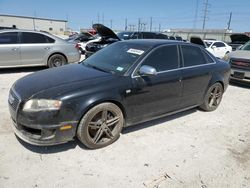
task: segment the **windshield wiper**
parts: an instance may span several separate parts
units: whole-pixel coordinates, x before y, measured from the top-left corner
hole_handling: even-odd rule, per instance
[[[109,71],[103,69],[96,66],[85,63],[86,64],[82,63],[85,65],[92,68],[103,72],[110,73]]]

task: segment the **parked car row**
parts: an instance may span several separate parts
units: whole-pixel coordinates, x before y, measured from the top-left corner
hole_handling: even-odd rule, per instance
[[[135,124],[193,108],[198,106],[206,111],[213,111],[218,107],[227,88],[230,74],[230,64],[216,58],[203,48],[193,44],[169,40],[143,39],[137,40],[127,40],[115,42],[86,59],[82,63],[36,72],[18,80],[11,88],[8,101],[15,134],[24,141],[36,145],[53,145],[67,142],[77,137],[86,147],[94,149],[103,147],[113,143],[118,139],[123,128]]]
[[[230,46],[226,43],[222,41],[214,40],[203,40],[199,37],[194,37],[194,36],[190,38],[190,42],[196,44],[203,46],[204,48],[216,57],[221,59],[223,58],[227,55],[232,51],[232,47]]]
[[[222,41],[192,39],[190,43],[174,40],[169,40],[169,37],[159,33],[137,32],[115,34],[112,30],[100,24],[94,24],[93,27],[100,37],[94,37],[90,34],[84,34],[73,36],[66,41],[44,32],[17,30],[0,31],[0,49],[2,67],[27,66],[45,65],[58,68],[40,71],[29,75],[16,81],[11,88],[8,99],[10,114],[13,121],[13,129],[16,135],[26,142],[36,145],[52,145],[64,143],[73,140],[76,136],[86,147],[94,149],[104,147],[114,142],[118,139],[123,128],[129,126],[196,107],[199,107],[205,111],[212,111],[217,109],[228,86],[230,74],[232,79],[243,81],[249,81],[250,57],[249,59],[250,42],[244,45],[237,51],[230,53],[233,49]],[[62,66],[67,63],[79,61],[79,43],[86,44],[85,53],[88,58],[77,64]],[[226,53],[230,63],[221,59]],[[201,43],[204,47],[192,43]]]

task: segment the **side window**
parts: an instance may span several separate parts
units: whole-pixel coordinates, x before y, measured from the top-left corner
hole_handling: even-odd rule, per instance
[[[207,63],[214,63],[215,61],[211,58],[209,54],[208,53],[210,52],[205,51],[207,52],[203,51],[204,53],[204,55],[207,61]]]
[[[157,39],[167,39],[167,36],[163,34],[157,33],[155,35],[156,40]]]
[[[154,39],[155,38],[155,34],[154,33],[150,33],[144,32],[143,34],[143,38],[146,39]]]
[[[131,37],[131,39],[142,39],[142,33],[135,32]]]
[[[7,32],[5,33],[1,33],[0,36],[0,44],[17,44],[18,42],[18,32]]]
[[[27,44],[36,43],[47,43],[47,40],[44,35],[37,33],[23,32],[22,35],[21,39],[21,43]]]
[[[204,64],[206,64],[206,61],[200,48],[199,47],[184,45],[182,46],[181,46],[184,62],[184,67],[194,66]]]
[[[220,42],[216,42],[212,45],[215,45],[217,47],[225,47],[225,44]]]
[[[161,47],[152,52],[144,61],[142,64],[143,65],[147,65],[151,66],[155,68],[157,72],[169,70],[178,68],[178,53],[177,46],[175,45],[170,45],[172,46],[167,46]]]
[[[46,40],[46,43],[54,43],[55,41],[55,40],[47,36],[44,36]]]

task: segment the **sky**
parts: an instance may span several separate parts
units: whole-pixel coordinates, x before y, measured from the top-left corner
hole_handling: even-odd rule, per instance
[[[38,17],[68,20],[68,26],[75,30],[79,30],[79,28],[90,28],[93,23],[101,23],[115,30],[124,30],[126,19],[128,28],[137,27],[139,18],[141,23],[144,23],[145,30],[149,30],[150,26],[150,20],[152,17],[152,30],[156,31],[177,28],[191,28],[201,29],[203,25],[204,11],[204,3],[206,0],[129,0],[122,1],[116,0],[70,0],[72,1],[64,0],[61,1],[57,0],[0,0],[0,14],[7,14],[25,16],[34,16]],[[207,17],[205,25],[205,29],[223,29],[227,28],[230,14],[232,11],[232,18],[230,28],[235,32],[250,32],[250,0],[208,0],[208,8]]]

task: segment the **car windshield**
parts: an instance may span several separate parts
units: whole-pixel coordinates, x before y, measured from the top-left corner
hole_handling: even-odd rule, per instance
[[[240,49],[241,50],[243,50],[250,51],[250,42],[247,42],[247,43],[243,45]]]
[[[132,34],[134,33],[132,32],[119,32],[118,34],[117,32],[117,36],[122,40],[125,40],[130,39]]]
[[[150,47],[151,46],[147,46],[140,44],[135,44],[120,42],[116,42],[105,48],[97,52],[93,55],[83,61],[82,64],[96,69],[114,74],[123,75],[139,58],[149,51]]]

